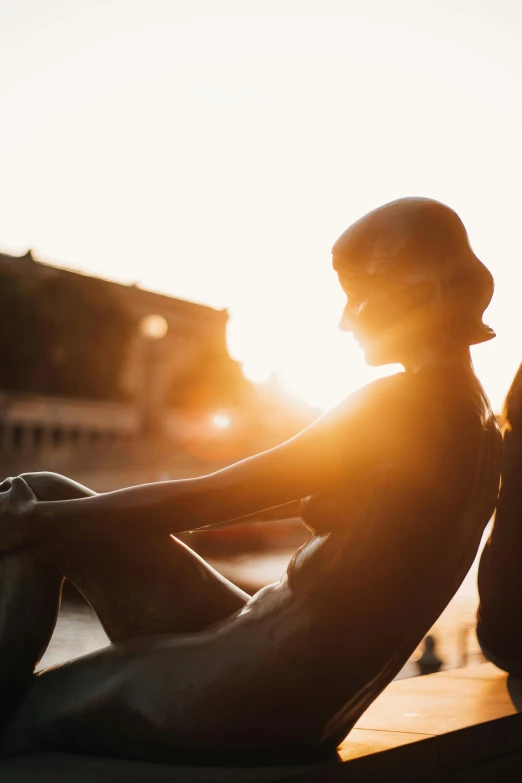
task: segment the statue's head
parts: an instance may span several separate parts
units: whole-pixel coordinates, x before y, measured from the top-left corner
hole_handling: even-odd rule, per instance
[[[333,248],[333,265],[348,299],[340,325],[342,329],[352,332],[364,349],[368,364],[377,365],[402,361],[402,356],[418,347],[440,343],[470,346],[493,338],[496,333],[482,322],[482,315],[491,300],[494,286],[492,276],[472,251],[464,225],[456,213],[442,203],[426,198],[403,198],[384,205],[370,212],[353,224],[339,237]]]

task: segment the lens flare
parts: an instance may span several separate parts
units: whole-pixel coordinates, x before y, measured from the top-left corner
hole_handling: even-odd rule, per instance
[[[221,429],[225,429],[229,428],[231,423],[230,418],[225,414],[221,413],[217,413],[212,416],[212,421],[215,427]]]

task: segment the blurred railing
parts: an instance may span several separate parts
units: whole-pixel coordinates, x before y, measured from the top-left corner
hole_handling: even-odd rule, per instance
[[[111,402],[66,398],[12,394],[0,392],[0,477],[31,471],[48,470],[64,473],[87,484],[94,476],[100,490],[113,488],[130,483],[130,475],[138,482],[168,478],[173,471],[198,472],[190,455],[177,448],[173,438],[152,438],[143,433],[139,407]]]
[[[228,412],[227,416],[211,411],[187,412],[179,410],[163,410],[158,426],[152,430],[144,419],[142,406],[69,397],[52,397],[0,392],[0,478],[30,471],[47,470],[62,473],[101,491],[136,483],[200,474],[274,445],[289,436],[277,421],[261,420],[243,407]]]

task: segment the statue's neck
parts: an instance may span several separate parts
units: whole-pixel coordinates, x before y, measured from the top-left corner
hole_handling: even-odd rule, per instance
[[[434,367],[442,365],[458,365],[469,369],[473,369],[469,346],[441,344],[424,348],[420,348],[410,352],[401,362],[407,372],[416,373],[426,367]]]

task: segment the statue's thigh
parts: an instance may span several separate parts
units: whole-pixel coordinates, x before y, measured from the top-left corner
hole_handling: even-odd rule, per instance
[[[185,699],[192,705],[195,697],[202,708],[201,719],[206,720],[205,701],[200,698],[199,688],[189,687],[200,665],[202,680],[212,665],[212,643],[208,645],[208,653],[201,662],[191,645],[191,637],[148,636],[111,645],[59,666],[50,668],[35,676],[16,712],[0,736],[0,757],[47,751],[61,751],[93,755],[158,758],[162,750],[182,743],[184,722],[180,716],[178,701]],[[169,715],[171,701],[174,706],[174,716]]]
[[[195,552],[172,535],[157,538],[103,539],[68,541],[55,545],[50,557],[64,574],[73,582],[92,606],[111,641],[119,641],[149,634],[182,633],[198,631],[229,616],[244,606],[249,596],[215,570]]]

